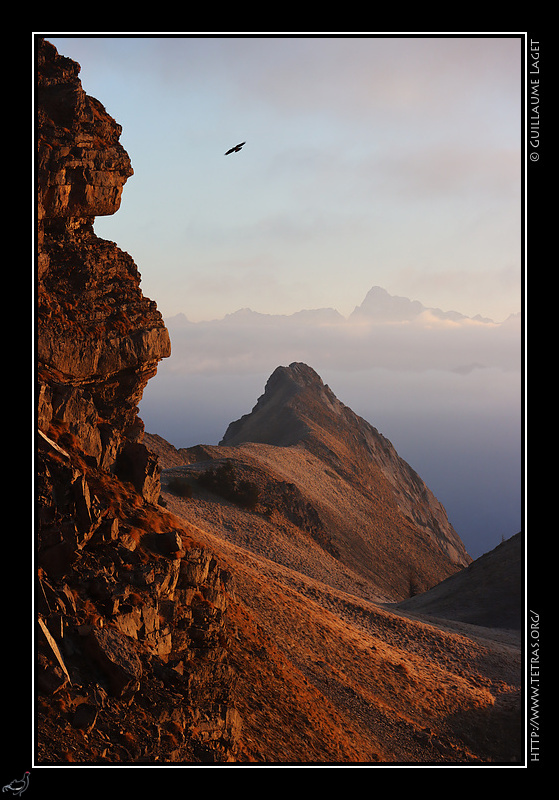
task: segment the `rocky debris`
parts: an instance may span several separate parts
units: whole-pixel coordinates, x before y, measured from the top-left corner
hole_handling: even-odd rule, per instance
[[[121,538],[90,538],[84,548],[77,548],[64,570],[40,566],[37,591],[40,633],[37,684],[40,699],[39,728],[39,762],[46,763],[64,762],[65,742],[63,731],[68,723],[78,730],[98,731],[99,719],[114,732],[115,726],[129,737],[126,754],[115,751],[113,733],[105,740],[114,746],[104,760],[185,761],[195,763],[226,761],[234,757],[239,722],[231,702],[236,680],[228,664],[228,634],[225,627],[231,576],[220,568],[212,553],[194,545],[185,532],[172,527],[161,533],[150,531],[132,526],[137,508],[130,490],[127,523],[122,509],[119,533],[128,527],[137,543],[133,550],[122,544]],[[161,713],[180,709],[186,720],[171,752],[168,736],[154,741],[150,750],[129,747],[138,735],[127,721],[129,708],[136,708],[150,724],[158,725]],[[76,740],[72,759],[86,763],[92,760],[91,743]],[[162,511],[155,510],[148,517],[160,527]],[[157,709],[150,702],[154,692],[158,694]],[[63,697],[64,714],[60,713],[61,701]]]
[[[77,706],[72,718],[72,723],[73,727],[84,731],[88,734],[92,729],[97,721],[98,713],[98,707],[88,702],[82,702]]]
[[[41,701],[39,747],[39,761],[53,764],[64,760],[64,725],[99,736],[100,720],[113,731],[105,743],[113,743],[115,725],[127,737],[119,752],[109,746],[104,760],[221,762],[234,758],[239,721],[232,700],[236,680],[228,664],[229,638],[225,623],[232,578],[207,548],[197,545],[180,522],[162,509],[146,503],[130,484],[126,484],[86,461],[69,437],[64,443],[44,440],[37,462],[37,491],[40,523],[37,544],[37,610],[39,617],[37,687]],[[185,719],[179,735],[162,735],[147,749],[138,745],[137,735],[126,721],[128,707],[142,707],[145,718],[158,725],[148,699],[161,683],[170,690],[161,694],[157,714],[179,707]],[[92,760],[91,744],[76,739],[71,757],[83,763]],[[65,713],[59,712],[62,697]]]
[[[85,638],[84,643],[84,651],[106,676],[111,693],[115,696],[120,697],[127,693],[130,697],[139,687],[139,683],[142,673],[141,662],[133,646],[131,639],[118,631],[107,628],[97,629],[93,628]]]
[[[38,620],[39,630],[41,635],[38,639],[39,643],[39,667],[37,681],[42,690],[50,694],[64,687],[71,680],[62,656],[55,640],[48,628],[43,618],[39,616]],[[48,649],[48,653],[46,653],[44,644]]]

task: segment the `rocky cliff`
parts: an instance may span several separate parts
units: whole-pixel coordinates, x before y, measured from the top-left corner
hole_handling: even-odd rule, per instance
[[[131,257],[113,243],[99,238],[93,233],[94,216],[113,214],[119,209],[124,182],[133,174],[129,158],[119,142],[121,129],[99,102],[85,93],[78,77],[80,65],[58,54],[53,46],[43,40],[38,49],[37,120],[38,238],[37,309],[37,357],[40,392],[38,411],[38,427],[47,434],[51,426],[64,425],[98,466],[130,478],[148,500],[158,499],[157,465],[141,445],[143,426],[137,415],[137,406],[148,379],[155,374],[158,361],[170,355],[170,338],[155,303],[141,294],[139,273]]]
[[[234,751],[238,719],[229,698],[233,683],[223,619],[228,600],[228,574],[205,548],[199,546],[186,527],[156,505],[161,491],[158,459],[145,445],[137,407],[147,381],[156,373],[158,361],[170,355],[170,339],[156,304],[141,293],[139,272],[132,258],[111,242],[98,238],[92,229],[95,216],[117,212],[124,184],[133,173],[129,158],[119,142],[121,129],[97,100],[85,94],[78,76],[81,68],[42,39],[37,42],[37,223],[37,404],[36,507],[37,534],[36,557],[38,762],[226,762]]]

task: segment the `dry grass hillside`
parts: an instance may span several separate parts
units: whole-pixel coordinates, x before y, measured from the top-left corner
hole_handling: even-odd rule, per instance
[[[242,763],[299,764],[521,764],[522,740],[520,609],[518,602],[511,617],[493,620],[471,616],[474,601],[499,606],[500,596],[521,585],[517,540],[493,557],[472,564],[441,506],[420,479],[376,430],[344,407],[306,364],[276,369],[252,413],[231,424],[221,444],[177,450],[160,438],[146,434],[145,443],[160,456],[162,503],[220,562],[235,579],[228,615],[231,663],[236,674],[235,705],[243,720],[237,759]]]
[[[519,630],[521,625],[522,591],[522,534],[518,533],[479,558],[465,569],[438,584],[429,591],[417,596],[412,597],[398,604],[398,608],[402,610],[490,627]]]
[[[383,606],[363,580],[335,566],[326,551],[310,542],[305,553],[295,539],[290,547],[290,533],[285,525],[279,538],[257,512],[239,509],[235,504],[204,492],[185,500],[168,491],[169,480],[185,470],[177,467],[163,472],[163,497],[170,511],[184,520],[198,540],[208,545],[235,577],[235,589],[228,616],[232,632],[232,663],[238,675],[236,705],[243,720],[239,761],[250,763],[372,763],[451,764],[521,763],[521,656],[519,635],[516,631],[487,628],[414,614]]]

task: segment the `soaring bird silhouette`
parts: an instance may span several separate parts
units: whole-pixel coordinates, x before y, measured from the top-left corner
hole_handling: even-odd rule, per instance
[[[238,144],[234,147],[228,150],[224,155],[228,155],[234,152],[236,152],[240,151],[243,146],[246,142],[241,142],[243,143]]]
[[[2,791],[11,791],[14,796],[18,796],[28,788],[30,771],[26,771],[22,779],[13,781],[9,784],[3,786]]]

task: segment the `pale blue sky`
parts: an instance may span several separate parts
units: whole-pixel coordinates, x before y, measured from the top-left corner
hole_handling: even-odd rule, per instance
[[[80,62],[82,86],[124,127],[121,142],[130,155],[135,173],[125,185],[121,210],[111,218],[96,218],[96,232],[131,253],[141,272],[143,289],[166,317],[181,312],[194,321],[218,318],[245,306],[264,313],[292,313],[302,308],[333,307],[348,316],[374,284],[432,306],[487,316],[499,321],[520,310],[521,228],[521,38],[496,37],[316,37],[46,36],[62,54]],[[242,152],[225,157],[225,150],[246,139]]]
[[[121,139],[136,172],[127,182],[118,214],[94,221],[97,234],[129,252],[141,271],[143,293],[155,300],[169,326],[173,349],[145,390],[139,411],[148,431],[161,434],[177,447],[218,443],[231,421],[250,411],[276,366],[305,359],[343,401],[385,434],[444,504],[451,520],[474,559],[521,528],[521,388],[519,323],[494,326],[472,323],[378,328],[369,334],[335,326],[328,332],[302,323],[286,328],[276,320],[263,330],[254,315],[238,315],[224,323],[204,324],[247,307],[264,314],[290,315],[302,309],[333,307],[347,318],[374,285],[433,307],[502,320],[521,310],[521,88],[522,39],[495,36],[395,37],[132,37],[46,36],[62,54],[80,62],[82,86],[124,127]],[[225,157],[225,150],[246,139],[242,152]],[[179,312],[198,325],[180,326]]]

